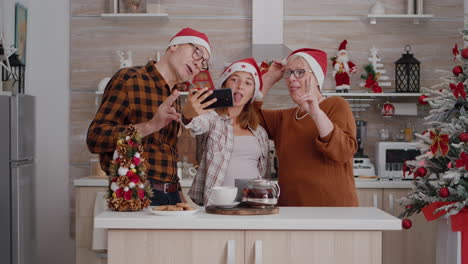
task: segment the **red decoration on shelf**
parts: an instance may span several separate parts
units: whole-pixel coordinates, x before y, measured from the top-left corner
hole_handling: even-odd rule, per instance
[[[468,48],[464,48],[461,53],[462,58],[464,59],[468,59]]]
[[[459,138],[460,141],[464,142],[468,142],[468,133],[464,132],[460,134],[458,138]]]
[[[394,115],[395,111],[395,109],[394,105],[389,102],[387,102],[383,105],[381,113],[384,117],[392,117]]]
[[[405,229],[410,229],[412,226],[412,221],[409,219],[403,219],[402,222],[402,227]]]
[[[418,99],[419,104],[424,105],[428,104],[428,102],[423,99],[429,98],[425,95],[421,95]]]
[[[459,76],[462,72],[463,74],[463,68],[460,66],[455,66],[452,71],[455,76]]]
[[[440,188],[438,192],[440,197],[445,198],[447,198],[450,194],[449,189],[447,187],[443,187],[441,188]]]

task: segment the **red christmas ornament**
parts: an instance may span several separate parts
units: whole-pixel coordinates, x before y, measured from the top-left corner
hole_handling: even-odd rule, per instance
[[[383,105],[381,113],[384,117],[391,117],[393,116],[395,112],[395,108],[394,105],[388,102]]]
[[[447,187],[443,187],[439,189],[439,193],[438,191],[440,197],[445,198],[449,196],[450,194],[449,189]]]
[[[423,100],[427,98],[429,98],[425,95],[421,95],[418,99],[419,104],[424,105],[428,104],[428,102]]]
[[[464,48],[461,53],[462,58],[467,59],[468,59],[468,48]]]
[[[421,167],[417,169],[414,174],[415,178],[420,177],[424,177],[427,173],[427,169],[423,167]]]
[[[463,74],[463,68],[460,66],[455,66],[452,71],[455,76],[459,76],[462,72]]]
[[[403,219],[402,222],[402,227],[405,229],[410,229],[412,226],[412,221],[409,219]]]
[[[468,140],[468,133],[464,132],[465,133],[461,133],[458,138],[459,138],[459,140],[463,142],[467,142]]]

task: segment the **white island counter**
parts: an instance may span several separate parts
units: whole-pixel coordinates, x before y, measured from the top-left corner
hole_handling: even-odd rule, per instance
[[[131,213],[103,212],[94,218],[94,228],[108,228],[108,264],[127,263],[211,263],[256,263],[357,263],[361,264],[368,263],[377,264],[382,262],[382,230],[401,230],[400,220],[376,208],[365,207],[345,208],[317,207],[281,207],[278,215],[247,216],[234,216],[207,214],[202,208],[193,216],[157,216],[144,211]]]

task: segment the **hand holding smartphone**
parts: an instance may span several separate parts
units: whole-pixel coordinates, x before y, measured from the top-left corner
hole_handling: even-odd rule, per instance
[[[210,109],[233,107],[233,100],[232,89],[228,88],[223,88],[225,89],[218,89],[212,90],[213,93],[206,98],[201,102],[201,104],[205,103],[215,98],[217,99],[214,103],[204,108],[205,110]]]

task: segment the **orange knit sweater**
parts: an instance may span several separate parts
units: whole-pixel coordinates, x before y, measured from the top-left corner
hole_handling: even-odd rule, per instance
[[[357,148],[355,121],[348,103],[342,97],[330,97],[320,103],[320,107],[330,119],[334,125],[332,132],[324,138],[320,138],[316,125],[309,115],[300,120],[296,120],[296,108],[280,110],[267,110],[263,109],[259,110],[261,124],[267,131],[269,136],[275,143],[279,166],[279,183],[281,190],[279,201],[279,206],[358,206],[358,202],[355,189],[352,158]],[[261,109],[262,102],[255,102],[256,109]]]

